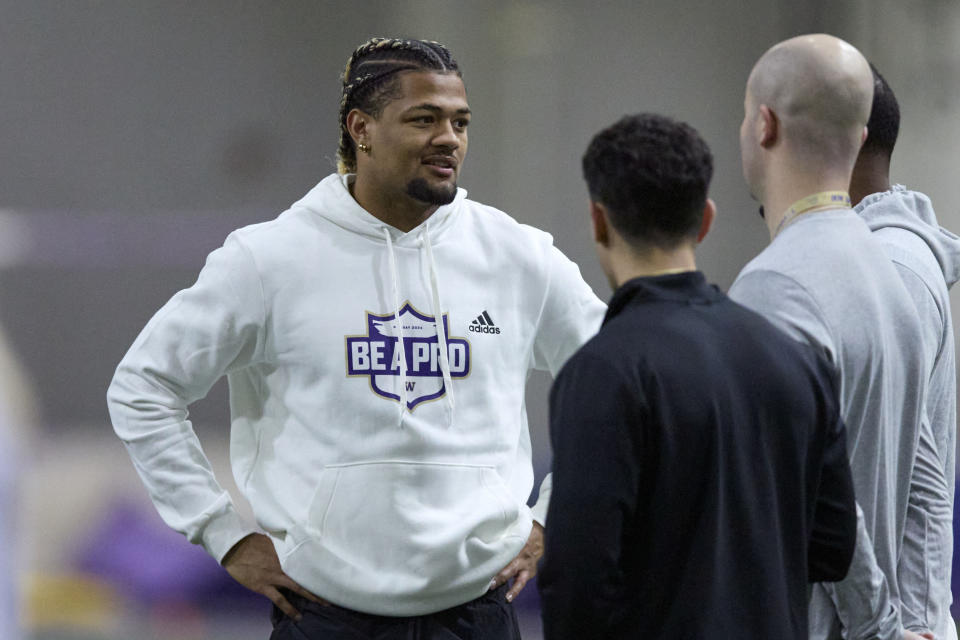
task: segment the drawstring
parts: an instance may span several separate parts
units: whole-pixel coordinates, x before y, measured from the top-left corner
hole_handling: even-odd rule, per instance
[[[403,416],[407,406],[407,369],[404,334],[401,317],[397,263],[391,235],[388,228],[383,228],[384,235],[386,240],[391,271],[396,325],[398,340],[397,344],[400,351],[400,401],[398,417],[398,424],[402,426]]]
[[[444,328],[437,273],[430,240],[429,227],[429,220],[421,233],[421,238],[424,244],[430,271],[430,276],[433,311],[438,341],[441,368],[446,392],[445,396],[449,413],[449,421],[448,426],[452,426],[452,420],[454,405],[453,389],[446,336]]]

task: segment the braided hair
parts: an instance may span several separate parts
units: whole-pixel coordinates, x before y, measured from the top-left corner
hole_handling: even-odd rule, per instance
[[[458,77],[462,77],[458,66],[448,49],[441,44],[432,41],[380,38],[373,38],[357,48],[348,59],[342,75],[342,92],[339,115],[338,173],[356,172],[356,147],[347,129],[347,115],[356,108],[377,118],[390,100],[399,97],[396,82],[399,72],[412,70],[433,71],[443,73],[456,73]]]

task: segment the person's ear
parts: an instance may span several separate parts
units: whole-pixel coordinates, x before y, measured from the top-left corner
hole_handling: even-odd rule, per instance
[[[591,224],[594,242],[605,247],[609,245],[609,225],[606,208],[600,203],[591,200],[589,209],[591,217]]]
[[[696,238],[696,242],[698,243],[702,242],[709,232],[716,215],[716,207],[714,201],[707,197],[704,207],[701,223]]]
[[[757,124],[760,128],[758,139],[761,147],[768,148],[777,142],[780,134],[779,127],[779,119],[774,111],[773,111],[766,105],[761,104],[759,108],[759,116]]]
[[[358,109],[353,109],[348,114],[346,120],[346,125],[347,131],[353,140],[355,145],[365,144],[369,144],[370,130],[373,119],[370,115]]]

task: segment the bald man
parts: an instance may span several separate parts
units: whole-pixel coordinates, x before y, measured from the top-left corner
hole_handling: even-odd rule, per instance
[[[848,448],[858,504],[858,543],[851,569],[843,582],[814,584],[810,606],[810,634],[813,639],[917,637],[902,629],[897,574],[923,407],[925,364],[920,326],[909,296],[895,270],[862,220],[851,209],[847,190],[858,151],[865,137],[874,84],[868,63],[854,47],[834,37],[820,34],[796,37],[774,46],[761,57],[749,76],[740,136],[744,177],[759,203],[772,239],[770,245],[745,267],[730,290],[731,298],[763,314],[795,339],[811,344],[829,361],[840,379],[840,412],[848,427]]]

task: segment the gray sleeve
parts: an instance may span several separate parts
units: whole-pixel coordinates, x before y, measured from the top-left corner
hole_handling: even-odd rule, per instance
[[[898,578],[904,627],[913,631],[930,631],[943,633],[941,622],[950,619],[949,608],[951,600],[949,573],[950,551],[952,543],[952,514],[950,493],[929,421],[924,419],[921,424],[917,453],[910,482],[910,489],[902,552],[898,564]]]
[[[951,599],[949,566],[952,546],[952,501],[950,483],[953,479],[947,477],[944,444],[938,442],[934,427],[936,417],[928,401],[926,419],[921,423],[916,458],[911,477],[902,551],[898,564],[898,581],[901,600],[901,612],[905,628],[915,631],[931,631],[938,637],[945,636],[952,621],[949,610]],[[928,282],[942,276],[938,270],[922,262],[913,254],[907,254],[901,259],[894,258],[894,264],[913,302],[921,321],[923,351],[929,368],[934,369],[947,347],[944,330],[949,311],[942,308]],[[935,386],[940,381],[932,377],[927,392],[933,397],[943,397],[944,390]],[[889,251],[904,252],[901,246],[884,244]],[[952,380],[947,393],[953,393]]]

